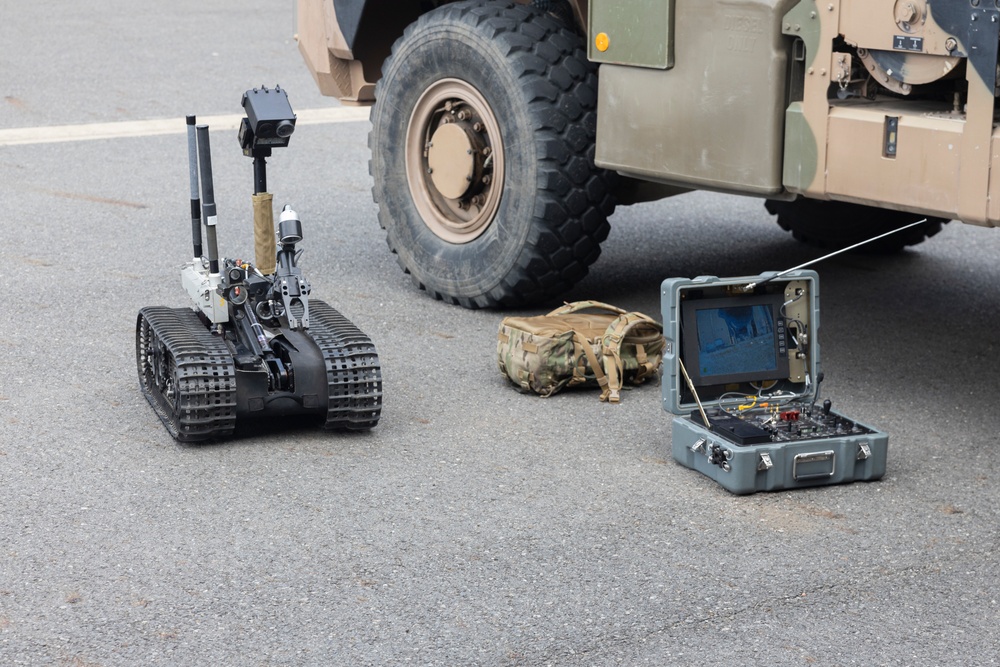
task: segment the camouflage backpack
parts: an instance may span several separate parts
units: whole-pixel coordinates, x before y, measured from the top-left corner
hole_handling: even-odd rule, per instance
[[[547,397],[566,387],[588,384],[601,386],[600,401],[619,402],[622,383],[640,384],[660,370],[665,342],[660,324],[642,313],[625,311],[610,305],[594,301],[581,301],[567,304],[543,316],[531,317],[507,317],[500,323],[497,352],[500,371],[521,390]]]

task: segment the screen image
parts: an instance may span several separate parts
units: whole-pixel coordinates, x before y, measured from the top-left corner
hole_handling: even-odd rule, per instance
[[[706,381],[715,376],[727,376],[771,372],[778,368],[775,340],[775,326],[771,307],[767,305],[744,305],[712,308],[699,308],[696,312],[698,344],[698,374]]]
[[[788,378],[789,362],[785,321],[780,313],[785,299],[781,292],[741,295],[736,297],[704,298],[697,295],[685,300],[682,305],[681,330],[681,344],[683,360],[694,386],[717,386]]]

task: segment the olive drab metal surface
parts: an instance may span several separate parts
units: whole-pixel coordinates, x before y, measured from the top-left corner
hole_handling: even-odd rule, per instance
[[[768,2],[676,2],[672,37],[662,33],[660,42],[673,44],[673,67],[663,70],[625,65],[602,65],[599,71],[598,132],[595,160],[597,164],[635,177],[711,189],[774,196],[783,190],[781,174],[784,115],[790,50],[780,31],[780,16],[795,0],[772,0]],[[609,41],[614,44],[631,39],[631,32],[609,32]],[[592,15],[601,14],[600,7],[616,5],[612,0],[596,0],[592,5]]]
[[[992,225],[1000,223],[1000,180],[990,177],[998,135],[993,128],[1000,12],[992,3],[929,2],[925,0],[717,2],[677,3],[672,32],[661,35],[661,44],[673,46],[675,66],[662,72],[635,66],[601,66],[597,163],[637,177],[711,189],[771,196],[793,194],[880,206]],[[591,4],[591,16],[601,15],[601,5],[614,6],[612,0],[597,0]],[[621,34],[608,33],[608,43],[631,38],[623,29]]]
[[[590,2],[589,7],[589,22],[593,39],[589,40],[588,57],[593,62],[665,69],[673,66],[673,0],[622,0],[617,2]]]

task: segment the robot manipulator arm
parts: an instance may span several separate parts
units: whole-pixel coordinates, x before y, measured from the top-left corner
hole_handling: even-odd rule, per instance
[[[311,288],[297,265],[298,254],[295,246],[302,238],[302,226],[297,214],[287,203],[280,214],[278,240],[280,247],[277,253],[277,267],[274,279],[272,298],[282,303],[284,310],[283,317],[287,319],[289,329],[297,330],[309,328],[309,307],[308,300]]]

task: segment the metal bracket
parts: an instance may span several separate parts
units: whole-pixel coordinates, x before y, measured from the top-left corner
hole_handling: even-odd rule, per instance
[[[197,309],[201,311],[213,324],[225,323],[229,321],[229,314],[227,302],[218,292],[218,288],[222,281],[220,274],[211,274],[208,269],[202,267],[201,259],[189,262],[182,267],[181,274],[181,282]]]
[[[859,443],[859,450],[857,454],[857,460],[868,460],[871,456],[871,450],[867,442]]]
[[[699,438],[694,444],[690,446],[690,450],[695,453],[704,452],[705,446],[707,443],[707,438]]]
[[[831,76],[831,81],[836,82],[841,90],[846,90],[851,80],[852,62],[852,55],[847,53],[839,52],[832,53]]]
[[[757,467],[757,471],[765,471],[769,470],[773,468],[773,463],[769,453],[762,452],[760,455],[760,461]]]

